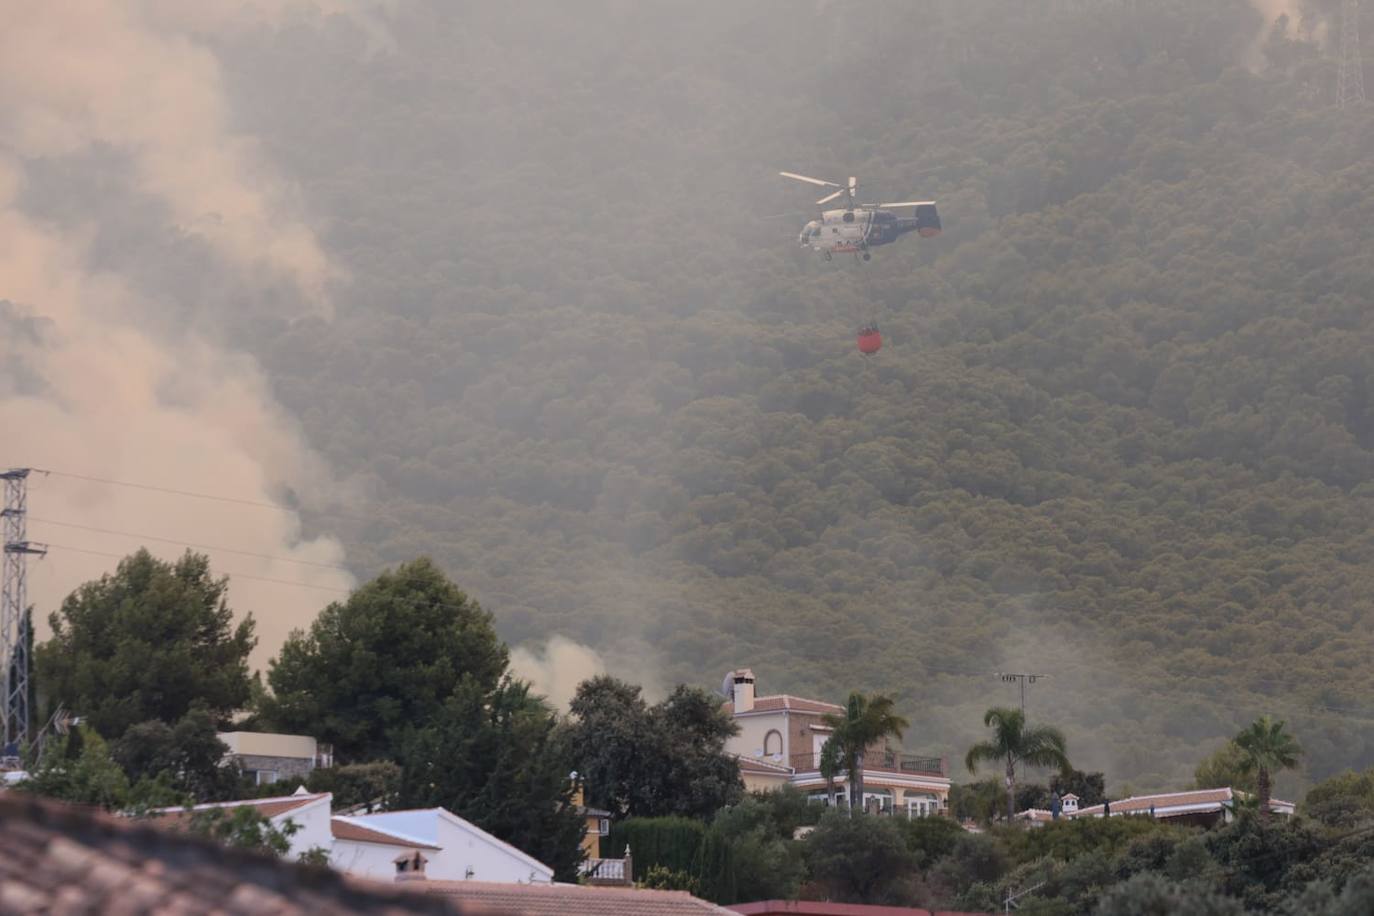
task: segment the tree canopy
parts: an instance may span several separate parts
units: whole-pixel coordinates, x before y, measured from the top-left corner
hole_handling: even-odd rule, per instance
[[[306,632],[293,633],[269,667],[267,679],[273,694],[264,700],[264,716],[281,730],[311,734],[334,745],[336,756],[344,762],[390,758],[394,740],[404,730],[428,723],[465,681],[482,694],[494,691],[507,668],[508,650],[497,638],[489,614],[450,581],[430,560],[421,558],[381,574],[354,591],[346,601],[328,604]]]
[[[131,725],[153,719],[169,725],[179,722],[196,706],[218,722],[245,705],[251,693],[247,658],[255,643],[251,614],[235,624],[225,598],[227,579],[213,577],[207,557],[189,552],[173,563],[158,560],[142,549],[121,561],[115,572],[78,587],[49,618],[53,636],[35,650],[35,685],[49,704],[60,703],[108,739],[119,739]]]
[[[573,783],[569,778],[573,760],[550,711],[524,684],[506,680],[493,691],[486,691],[473,679],[465,678],[429,723],[405,730],[399,737],[396,755],[403,771],[395,805],[399,808],[444,807],[471,821],[553,868],[559,880],[575,881],[582,854],[580,843],[586,821],[572,803]]]
[[[665,700],[650,707],[642,698],[640,688],[609,676],[599,676],[581,683],[571,704],[569,740],[579,776],[584,780],[589,803],[625,817],[656,817],[676,815],[709,818],[723,806],[739,800],[743,787],[736,761],[724,752],[724,743],[738,728],[722,710],[719,698],[699,689],[679,685]]]
[[[1233,739],[1235,745],[1240,752],[1240,768],[1243,773],[1254,773],[1259,807],[1262,816],[1268,816],[1272,787],[1271,776],[1273,772],[1296,767],[1303,751],[1293,735],[1285,730],[1285,724],[1282,720],[1276,721],[1267,716],[1263,716],[1253,722]]]

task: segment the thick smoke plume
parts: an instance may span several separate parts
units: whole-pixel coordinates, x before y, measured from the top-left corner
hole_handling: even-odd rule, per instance
[[[129,279],[93,270],[84,252],[91,227],[43,224],[23,206],[26,172],[36,161],[114,152],[136,191],[162,206],[169,229],[200,238],[227,265],[247,275],[272,275],[295,286],[303,307],[324,310],[337,271],[300,213],[290,189],[231,127],[217,60],[200,38],[209,30],[276,22],[321,11],[308,2],[196,3],[58,0],[13,10],[0,34],[0,270],[0,426],[6,438],[0,461],[262,502],[280,499],[285,491],[316,492],[329,476],[272,396],[253,359],[224,350],[202,334],[169,319],[183,303],[150,302]],[[56,544],[49,558],[32,565],[30,597],[41,622],[74,585],[112,569],[115,559],[142,545],[167,558],[185,549],[174,543],[106,532],[119,531],[240,551],[209,551],[217,571],[233,575],[231,604],[258,617],[261,641],[255,662],[262,664],[291,628],[306,625],[321,606],[352,583],[333,539],[302,540],[298,519],[292,513],[226,502],[212,502],[56,476],[34,479],[30,493],[30,539]],[[246,577],[283,580],[311,587],[270,583]]]
[[[541,647],[517,647],[511,651],[511,672],[515,677],[530,682],[533,692],[543,696],[556,708],[566,711],[575,694],[577,686],[583,681],[608,672],[604,661],[595,650],[562,636],[553,636]]]
[[[602,656],[594,649],[560,635],[553,635],[541,645],[515,647],[511,652],[510,667],[512,676],[531,683],[533,692],[546,698],[550,704],[560,711],[567,711],[580,683],[595,676],[608,674],[641,688],[641,694],[646,701],[652,703],[663,699],[669,692],[656,662],[656,650],[638,640],[624,639],[612,648],[616,663],[614,670],[609,670]]]

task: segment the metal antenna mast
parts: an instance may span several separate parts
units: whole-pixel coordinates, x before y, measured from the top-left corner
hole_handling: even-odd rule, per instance
[[[5,668],[3,706],[0,710],[4,733],[3,756],[12,757],[22,752],[29,742],[30,699],[29,638],[24,618],[27,607],[26,580],[26,560],[29,555],[45,556],[46,546],[29,543],[26,535],[27,481],[31,468],[18,468],[0,473],[0,480],[4,481],[5,504],[0,516],[3,521],[3,583],[0,587],[0,650]]]
[[[1343,0],[1342,7],[1340,46],[1340,62],[1338,92],[1339,104],[1341,108],[1365,102],[1366,98],[1364,87],[1362,63],[1358,32],[1359,0]]]
[[[999,672],[998,677],[1005,683],[1020,682],[1020,704],[1023,717],[1025,712],[1025,696],[1027,683],[1033,684],[1038,680],[1049,676],[1045,674],[1027,673],[1009,673]]]

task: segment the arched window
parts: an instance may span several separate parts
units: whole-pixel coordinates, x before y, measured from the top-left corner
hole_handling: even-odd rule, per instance
[[[771,756],[775,754],[781,755],[783,748],[783,741],[781,733],[776,730],[771,730],[765,735],[764,746],[764,756]]]

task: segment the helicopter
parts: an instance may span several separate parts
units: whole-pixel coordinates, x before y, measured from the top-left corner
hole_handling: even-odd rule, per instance
[[[857,177],[849,177],[847,185],[784,171],[779,173],[783,177],[826,188],[837,189],[815,202],[821,207],[844,196],[846,205],[841,209],[823,210],[819,219],[813,219],[803,227],[798,240],[802,247],[810,248],[826,260],[831,260],[834,254],[853,254],[865,261],[871,260],[871,248],[891,243],[913,230],[926,239],[936,236],[942,231],[935,201],[913,201],[884,203],[872,205],[858,203],[857,196],[859,185]],[[912,215],[904,216],[892,211],[910,209]]]

